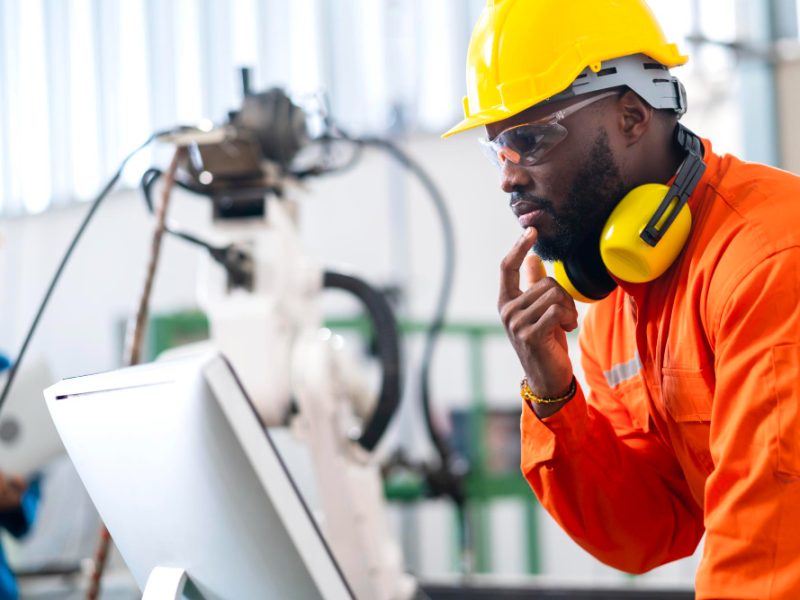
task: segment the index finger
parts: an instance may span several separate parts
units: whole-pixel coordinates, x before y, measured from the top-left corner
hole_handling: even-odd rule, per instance
[[[517,297],[522,293],[519,286],[520,274],[520,268],[526,256],[535,243],[538,233],[535,228],[529,227],[523,234],[504,258],[501,264],[501,278],[500,285],[499,302],[503,304]]]

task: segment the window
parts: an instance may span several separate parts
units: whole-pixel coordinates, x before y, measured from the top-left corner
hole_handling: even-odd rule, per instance
[[[335,118],[352,130],[377,132],[396,127],[440,133],[459,119],[464,88],[464,59],[472,26],[485,2],[481,0],[176,0],[3,0],[0,4],[0,210],[5,214],[41,211],[52,205],[92,197],[123,156],[155,130],[181,123],[195,123],[201,119],[221,120],[242,102],[237,68],[244,65],[253,67],[253,90],[275,85],[284,86],[299,99],[326,89]],[[686,38],[694,29],[713,39],[735,39],[736,19],[730,0],[650,0],[667,33],[694,56],[689,65],[677,72],[688,85],[691,109],[686,122],[715,139],[721,148],[736,151],[741,147],[735,91],[730,84],[734,65],[731,53],[721,47],[688,45]],[[126,183],[133,184],[153,156],[145,151],[128,170]]]

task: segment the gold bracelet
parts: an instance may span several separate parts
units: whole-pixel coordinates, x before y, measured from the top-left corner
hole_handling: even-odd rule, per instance
[[[552,398],[544,397],[540,397],[534,394],[528,384],[527,377],[524,377],[521,382],[521,397],[525,400],[537,404],[555,404],[564,402],[570,399],[576,394],[577,388],[576,379],[574,375],[573,376],[568,391],[564,396]]]

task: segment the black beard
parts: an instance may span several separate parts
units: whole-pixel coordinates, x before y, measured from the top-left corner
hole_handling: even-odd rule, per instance
[[[589,157],[577,171],[564,205],[556,212],[549,200],[539,199],[545,209],[552,215],[555,226],[555,234],[547,237],[540,234],[534,246],[534,251],[543,259],[549,261],[559,260],[563,261],[576,254],[585,243],[595,239],[599,245],[600,235],[611,212],[625,194],[625,188],[619,168],[615,161],[609,145],[607,132],[601,129],[594,141]]]

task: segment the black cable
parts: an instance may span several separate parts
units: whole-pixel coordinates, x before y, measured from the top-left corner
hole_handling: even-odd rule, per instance
[[[377,404],[371,415],[365,424],[358,443],[368,451],[372,451],[381,439],[399,404],[402,392],[402,383],[400,338],[394,312],[383,294],[359,278],[326,270],[323,277],[323,286],[327,289],[339,289],[354,295],[364,306],[373,324],[378,355],[381,365],[382,382]]]
[[[357,164],[361,157],[363,147],[374,147],[386,152],[419,180],[427,192],[433,203],[439,219],[444,239],[444,253],[445,261],[442,283],[433,317],[426,333],[420,372],[420,390],[425,424],[432,442],[441,461],[443,471],[449,471],[452,466],[452,451],[444,438],[434,425],[430,399],[430,366],[438,337],[443,327],[451,293],[455,267],[455,238],[453,225],[443,196],[429,174],[397,145],[388,139],[373,137],[358,138],[348,135],[328,117],[326,121],[326,133],[317,140],[330,156],[330,149],[336,141],[350,142],[357,149],[345,164],[334,167],[320,165],[290,174],[302,179],[310,176],[344,172]]]
[[[163,175],[163,171],[156,168],[149,168],[143,175],[140,181],[140,185],[144,200],[151,215],[155,213],[154,205],[152,199],[152,188],[158,179]],[[164,229],[169,234],[204,248],[215,256],[219,253],[224,252],[224,248],[215,246],[191,234],[173,227],[168,226]],[[191,186],[176,180],[175,184],[185,190],[202,195],[202,192]]]
[[[417,178],[426,190],[434,205],[442,229],[444,248],[444,268],[441,286],[434,314],[426,333],[420,369],[420,388],[422,409],[427,430],[441,462],[438,470],[426,470],[426,479],[431,492],[435,496],[442,494],[448,495],[456,505],[459,528],[459,543],[464,557],[468,556],[472,543],[471,527],[468,519],[464,481],[467,466],[457,464],[451,448],[433,422],[430,394],[430,368],[437,340],[444,324],[447,308],[452,290],[456,259],[455,252],[455,236],[451,218],[442,194],[428,173],[395,144],[389,140],[377,138],[365,138],[355,139],[332,127],[342,137],[362,146],[371,146],[386,152]]]
[[[357,150],[344,165],[334,168],[317,167],[294,175],[304,177],[339,172],[353,167],[361,157],[362,147],[375,147],[386,152],[419,180],[432,200],[440,222],[444,240],[444,269],[441,287],[432,320],[426,332],[420,371],[420,386],[421,400],[426,428],[440,460],[443,471],[447,472],[452,466],[452,449],[434,425],[430,397],[430,367],[438,338],[443,327],[452,288],[455,266],[455,236],[451,218],[442,194],[428,173],[398,146],[389,140],[371,137],[357,138],[348,135],[330,122],[329,132],[319,140],[326,144],[341,141],[352,143]],[[148,208],[152,213],[151,187],[162,173],[156,169],[149,169],[142,178],[142,188]],[[166,228],[169,233],[205,248],[216,258],[224,249],[214,247],[191,235],[172,228]],[[204,194],[204,192],[177,180],[179,186],[194,193]]]
[[[323,277],[323,287],[344,290],[356,296],[363,304],[372,320],[377,338],[378,350],[382,366],[382,382],[377,405],[366,425],[357,443],[370,452],[379,442],[399,404],[402,384],[399,334],[393,311],[382,294],[358,278],[334,272],[326,271]],[[171,227],[165,227],[166,232],[207,249],[213,257],[224,264],[228,247],[215,247],[195,236]],[[163,174],[158,168],[149,168],[143,175],[140,183],[144,199],[149,211],[153,214],[152,187]],[[184,189],[197,193],[191,186],[183,185]]]
[[[359,144],[354,144],[352,140],[339,137],[333,137],[325,134],[314,142],[323,146],[325,152],[324,159],[321,164],[300,170],[289,171],[289,175],[301,180],[314,176],[339,175],[347,172],[353,169],[361,160],[363,153],[363,145]],[[331,158],[332,154],[331,149],[334,143],[344,141],[348,142],[353,149],[352,153],[347,159],[340,164],[336,165]]]
[[[252,281],[252,272],[249,267],[248,252],[234,244],[229,244],[225,246],[216,246],[194,235],[165,224],[165,232],[207,250],[212,258],[226,269],[232,284],[246,286]],[[149,212],[154,215],[154,207],[152,199],[152,187],[158,179],[163,175],[162,171],[156,168],[149,168],[143,175],[140,182],[144,200]],[[183,189],[196,194],[207,196],[205,191],[175,179],[174,183]]]
[[[48,287],[44,297],[30,326],[16,359],[10,369],[6,383],[0,396],[0,410],[1,412],[18,370],[49,301],[62,274],[77,245],[99,207],[121,177],[125,167],[132,157],[153,142],[156,138],[177,131],[174,129],[153,133],[148,139],[124,158],[121,162],[117,170],[93,201],[91,206],[62,259]]]
[[[433,422],[430,394],[430,368],[438,337],[444,325],[447,308],[452,290],[455,267],[455,236],[451,218],[442,194],[428,173],[415,161],[394,143],[388,140],[379,138],[347,138],[356,143],[381,149],[386,152],[417,178],[426,190],[434,205],[442,229],[444,248],[444,267],[441,286],[432,320],[426,333],[420,371],[420,385],[421,399],[426,427],[444,468],[449,469],[453,457],[451,448]]]

